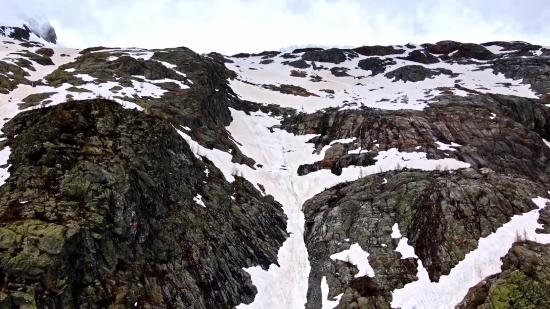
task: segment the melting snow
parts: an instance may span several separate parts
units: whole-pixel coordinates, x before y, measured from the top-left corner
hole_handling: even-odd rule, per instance
[[[330,258],[334,260],[339,260],[350,263],[356,265],[359,271],[355,276],[355,278],[364,277],[362,276],[374,277],[374,271],[370,265],[368,259],[369,253],[365,251],[361,248],[359,244],[355,243],[350,246],[350,249],[331,255]]]

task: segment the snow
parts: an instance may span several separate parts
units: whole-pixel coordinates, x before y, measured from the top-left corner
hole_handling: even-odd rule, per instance
[[[369,253],[363,250],[358,243],[350,245],[350,249],[331,255],[330,258],[334,260],[339,260],[350,263],[356,265],[359,271],[354,277],[357,278],[365,276],[374,277],[374,272],[373,268],[369,265],[368,259]]]
[[[545,139],[543,139],[543,141],[547,146],[548,147],[550,148],[550,142]]]
[[[11,153],[11,151],[10,147],[4,147],[4,149],[0,150],[0,166],[6,165],[8,160]],[[9,166],[4,168],[0,167],[0,186],[2,186],[9,177],[10,175],[8,171]]]
[[[90,82],[95,81],[93,80],[97,79],[87,74],[78,74],[74,75],[74,76],[83,80],[83,81]]]
[[[445,150],[456,151],[456,149],[450,147],[458,147],[463,146],[453,142],[450,143],[452,144],[448,144],[438,141],[435,142],[439,145],[438,149],[441,150]]]
[[[350,138],[342,139],[335,140],[329,143],[331,144],[328,145],[332,145],[336,143],[346,144],[354,142],[357,139],[354,137]]]
[[[402,236],[399,229],[398,224],[399,223],[395,223],[392,227],[392,232],[391,237],[394,238],[401,238]]]
[[[496,114],[492,113],[491,114],[490,119],[495,119],[496,118]]]
[[[438,282],[430,282],[426,270],[419,262],[418,271],[419,280],[406,285],[401,289],[396,289],[393,293],[393,300],[391,304],[393,308],[399,307],[403,309],[410,309],[414,308],[421,309],[426,308],[451,309],[462,300],[470,288],[478,283],[487,276],[500,272],[502,263],[500,258],[506,255],[511,246],[519,237],[545,244],[550,244],[550,234],[537,234],[535,230],[543,226],[537,222],[539,216],[539,212],[550,200],[538,197],[532,200],[540,208],[524,214],[515,216],[507,223],[488,236],[479,240],[478,248],[467,254],[465,258],[455,266],[447,276],[442,276]]]
[[[202,196],[199,194],[197,194],[193,199],[196,203],[204,207],[206,207],[202,199]]]
[[[412,258],[417,258],[419,257],[415,254],[414,249],[411,245],[408,244],[408,238],[404,237],[400,239],[395,251],[399,252],[402,256],[401,259]]]
[[[321,287],[322,299],[321,297],[322,303],[322,309],[332,309],[336,307],[339,303],[340,300],[343,295],[342,293],[335,297],[335,300],[328,300],[329,288],[325,276],[323,276],[321,283]]]

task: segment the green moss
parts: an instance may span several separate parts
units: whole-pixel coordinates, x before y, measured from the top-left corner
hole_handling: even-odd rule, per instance
[[[74,87],[70,87],[66,89],[67,91],[72,92],[82,93],[86,92],[91,93],[93,92],[87,89],[75,87],[73,86]]]
[[[62,70],[56,70],[43,78],[52,86],[57,87],[58,87],[65,83],[66,83],[70,84],[74,86],[80,86],[84,84],[84,82],[80,79]]]

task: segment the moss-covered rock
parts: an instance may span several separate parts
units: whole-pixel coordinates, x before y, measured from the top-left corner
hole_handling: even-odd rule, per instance
[[[286,218],[279,204],[269,196],[265,197],[247,181],[239,177],[232,183],[225,182],[224,174],[205,158],[197,159],[185,141],[176,133],[171,122],[136,111],[124,109],[118,104],[107,100],[96,99],[88,101],[75,101],[19,114],[3,127],[11,149],[9,178],[0,189],[0,276],[4,282],[0,303],[29,308],[79,308],[82,303],[97,308],[133,308],[135,303],[144,308],[232,308],[241,303],[249,303],[253,300],[256,290],[243,268],[259,265],[264,268],[277,261],[277,253],[286,237]],[[197,204],[192,198],[201,195],[206,207]]]

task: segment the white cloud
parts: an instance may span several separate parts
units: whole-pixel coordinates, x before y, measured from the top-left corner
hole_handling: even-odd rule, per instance
[[[273,50],[293,44],[354,45],[397,44],[434,42],[446,39],[477,43],[495,40],[521,40],[550,46],[550,41],[543,30],[550,28],[550,8],[544,7],[539,0],[523,0],[521,4],[511,0],[506,1],[440,0],[396,1],[352,0],[208,0],[201,1],[179,0],[132,1],[90,0],[77,1],[61,0],[46,4],[38,0],[27,0],[24,5],[18,4],[19,0],[3,0],[0,16],[1,24],[11,19],[16,13],[25,11],[47,17],[56,29],[61,44],[74,47],[103,46],[134,46],[155,48],[181,46],[186,46],[198,52],[216,51],[227,54]],[[29,8],[43,8],[40,12]]]

